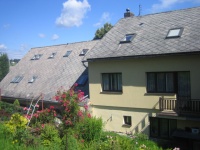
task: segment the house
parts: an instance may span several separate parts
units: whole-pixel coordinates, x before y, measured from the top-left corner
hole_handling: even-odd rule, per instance
[[[90,98],[93,116],[102,117],[105,122],[105,129],[107,130],[128,133],[144,132],[152,137],[168,139],[175,137],[179,137],[195,139],[200,139],[199,133],[200,123],[200,80],[199,76],[200,72],[200,7],[139,16],[135,16],[129,10],[124,14],[124,18],[120,19],[112,29],[105,35],[101,41],[94,46],[93,50],[88,53],[87,58],[89,69],[89,80]]]
[[[85,96],[89,94],[88,83],[88,74],[87,63],[83,61],[85,56],[98,41],[89,41],[73,43],[59,45],[40,47],[32,48],[10,71],[4,79],[0,82],[1,95],[3,100],[12,100],[19,99],[21,104],[30,105],[30,100],[38,98],[42,92],[43,98],[44,103],[52,103],[56,101],[53,98],[58,90],[62,87],[63,89],[67,90],[72,87],[75,83],[79,83],[77,88],[85,92]]]

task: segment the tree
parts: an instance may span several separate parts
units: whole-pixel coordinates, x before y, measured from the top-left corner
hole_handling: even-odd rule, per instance
[[[9,60],[7,54],[0,54],[0,81],[6,76],[9,71]]]
[[[95,34],[95,38],[94,36],[93,40],[100,39],[113,27],[110,23],[105,23],[104,26],[99,29],[98,28]]]

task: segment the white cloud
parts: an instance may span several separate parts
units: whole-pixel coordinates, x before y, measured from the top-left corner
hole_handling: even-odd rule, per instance
[[[54,40],[56,40],[60,37],[56,34],[54,34],[51,39]]]
[[[4,44],[0,44],[0,50],[6,50],[7,48]]]
[[[104,12],[101,17],[99,21],[100,22],[95,23],[94,26],[99,27],[101,26],[107,22],[109,22],[111,18],[110,19],[110,14],[108,12]]]
[[[167,9],[179,3],[190,2],[196,3],[200,3],[200,0],[158,0],[161,2],[157,4],[153,4],[151,9],[153,13],[154,12],[157,12],[162,10]]]
[[[45,36],[45,34],[41,33],[40,33],[37,35],[41,38],[44,38]]]
[[[83,22],[82,21],[85,16],[85,15],[90,9],[90,5],[87,0],[83,0],[82,2],[77,0],[69,0],[63,3],[63,9],[60,16],[56,20],[56,25],[66,27],[80,26]]]

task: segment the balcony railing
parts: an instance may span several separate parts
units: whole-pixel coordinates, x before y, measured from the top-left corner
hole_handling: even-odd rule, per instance
[[[169,110],[171,110],[177,113],[178,114],[187,114],[185,113],[194,114],[199,114],[200,116],[200,100],[186,99],[188,100],[184,99],[170,99],[160,98],[159,101],[159,105],[160,111]]]

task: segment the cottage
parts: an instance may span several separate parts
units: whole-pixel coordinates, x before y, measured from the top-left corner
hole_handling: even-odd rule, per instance
[[[135,16],[129,10],[124,14],[124,18],[120,19],[112,29],[105,35],[101,41],[94,46],[93,50],[88,53],[87,58],[89,65],[89,80],[90,98],[93,115],[104,118],[106,130],[130,133],[142,132],[146,133],[152,137],[163,138],[171,138],[175,136],[179,137],[184,134],[187,138],[200,139],[198,134],[194,135],[192,131],[198,133],[200,126],[200,88],[199,90],[200,81],[199,77],[200,71],[199,67],[200,63],[200,7],[139,16]],[[191,129],[191,133],[187,131]]]

